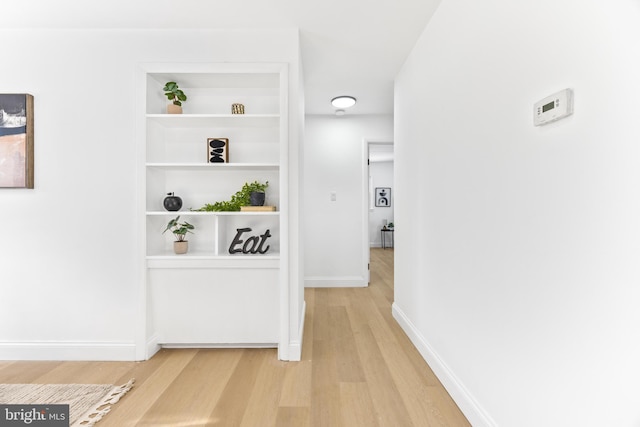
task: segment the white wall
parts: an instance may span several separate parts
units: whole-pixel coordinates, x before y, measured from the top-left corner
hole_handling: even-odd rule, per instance
[[[372,179],[373,187],[373,191],[378,187],[386,187],[391,188],[391,198],[389,207],[376,207],[374,202],[370,203],[373,207],[369,212],[369,247],[382,247],[381,233],[380,231],[383,226],[383,220],[390,222],[394,222],[394,202],[395,190],[393,177],[394,173],[394,161],[383,161],[381,162],[371,162],[370,167],[370,175]],[[390,246],[391,240],[391,236],[388,232],[385,238],[385,246]]]
[[[535,2],[444,0],[406,62],[396,81],[396,221],[406,226],[396,233],[395,314],[475,426],[605,426],[628,427],[640,425],[638,386],[640,382],[640,166],[640,42],[640,2],[629,0],[614,1],[541,0]],[[575,89],[575,115],[542,128],[532,126],[532,103],[567,86]],[[422,187],[417,197],[410,189],[417,183]]]
[[[369,195],[364,192],[365,145],[364,139],[379,141],[392,141],[394,119],[390,116],[310,116],[306,117],[305,129],[304,198],[304,217],[305,286],[367,286],[363,244],[367,236],[367,226],[363,222],[363,199]],[[336,201],[330,201],[331,192],[336,192]]]
[[[0,262],[2,296],[0,300],[0,359],[134,359],[144,325],[141,304],[139,267],[143,260],[136,248],[137,240],[136,183],[135,74],[137,64],[145,62],[290,62],[291,99],[298,99],[299,50],[297,30],[247,31],[170,31],[12,30],[0,32],[3,43],[2,93],[32,93],[35,98],[35,190],[0,190],[0,221],[3,225]],[[298,144],[298,106],[292,104],[291,143]],[[298,301],[300,292],[293,292],[292,298]]]

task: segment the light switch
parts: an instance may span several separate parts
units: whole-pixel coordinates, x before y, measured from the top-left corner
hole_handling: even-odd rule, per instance
[[[337,197],[336,192],[331,192],[330,195],[330,200],[332,201],[336,201]]]

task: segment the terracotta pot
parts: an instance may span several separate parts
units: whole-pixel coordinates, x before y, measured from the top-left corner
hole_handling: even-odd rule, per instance
[[[167,105],[167,113],[170,114],[182,114],[182,107],[178,105],[172,103]]]
[[[188,249],[188,241],[174,241],[174,252],[177,254],[183,254],[187,253]]]

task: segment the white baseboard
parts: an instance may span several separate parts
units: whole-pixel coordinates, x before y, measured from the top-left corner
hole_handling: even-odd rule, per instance
[[[67,361],[136,361],[136,348],[135,343],[102,342],[40,341],[27,341],[25,342],[0,342],[0,360],[44,360]]]
[[[303,301],[303,304],[300,316],[299,323],[299,329],[295,341],[291,341],[289,345],[289,349],[288,358],[289,361],[301,361],[303,338],[305,321],[306,311],[306,301]]]
[[[260,349],[271,348],[273,349],[278,347],[278,343],[167,343],[161,345],[161,348],[174,349],[243,349],[247,348],[252,349]]]
[[[446,389],[463,413],[474,427],[496,427],[497,425],[493,420],[482,408],[454,373],[438,355],[421,334],[415,326],[399,307],[394,303],[392,307],[393,316],[397,321]]]
[[[151,359],[161,348],[160,344],[159,343],[159,339],[157,335],[154,335],[148,339],[146,346],[146,360]]]
[[[304,330],[304,323],[306,312],[306,301],[303,301],[299,322],[299,327],[297,332],[292,336],[290,336],[289,342],[282,344],[278,347],[278,359],[286,361],[301,361],[302,346],[302,342]]]
[[[317,276],[313,277],[305,277],[304,282],[306,288],[318,288],[341,287],[365,287],[369,285],[365,277],[359,276],[348,276],[324,277]]]

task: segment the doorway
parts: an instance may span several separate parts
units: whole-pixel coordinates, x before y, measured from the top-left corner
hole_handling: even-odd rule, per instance
[[[394,240],[393,220],[394,214],[394,147],[392,141],[374,141],[365,139],[363,143],[363,152],[365,159],[365,170],[363,182],[364,186],[363,192],[366,196],[363,205],[363,218],[364,230],[363,249],[367,273],[367,283],[370,283],[370,265],[372,261],[371,249],[393,250]]]

